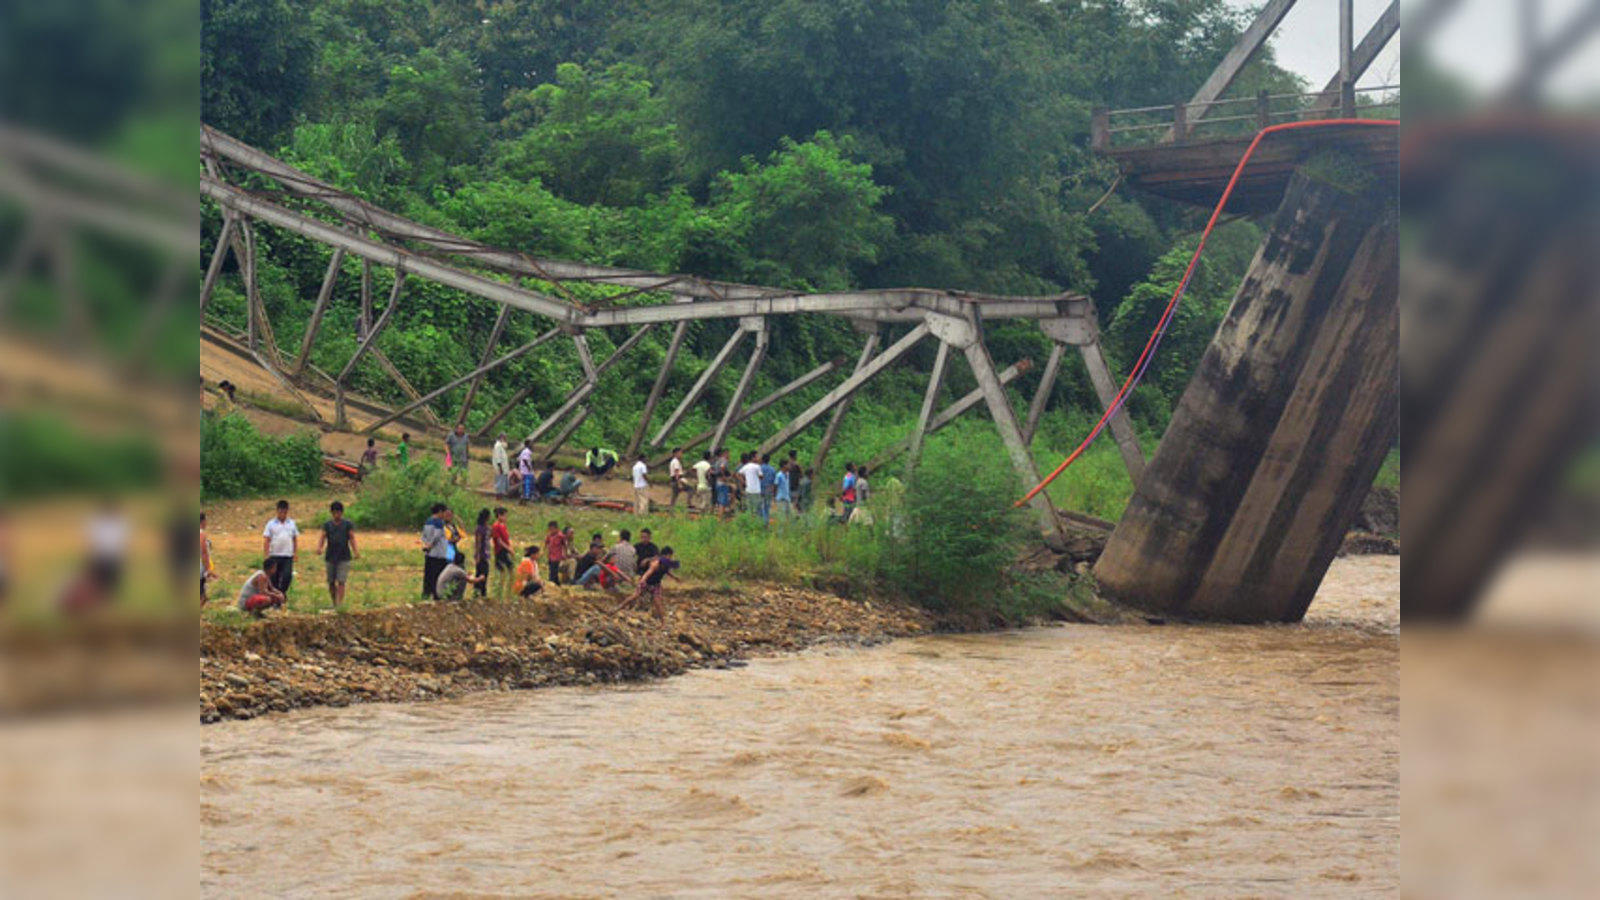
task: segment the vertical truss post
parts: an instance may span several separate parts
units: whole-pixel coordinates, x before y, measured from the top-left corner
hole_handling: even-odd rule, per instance
[[[306,366],[312,347],[333,292],[344,256],[344,250],[336,247],[333,252],[305,332],[298,355],[289,373],[292,376],[298,376]]]
[[[486,343],[479,370],[473,377],[464,397],[454,424],[459,426],[464,424],[485,371],[482,367],[488,365],[493,356],[493,351],[501,336],[512,309],[510,306],[503,306],[497,318]]]
[[[655,409],[662,395],[687,331],[689,320],[685,319],[676,324],[659,372],[649,394],[638,424],[628,446],[625,456],[631,459],[636,455],[643,442]]]
[[[851,397],[847,396],[835,409],[822,437],[813,460],[813,470],[821,475],[826,457],[834,442],[843,417],[851,404]],[[855,367],[855,371],[859,372],[869,364],[882,340],[881,331],[874,326],[872,331],[867,336]]]
[[[948,406],[930,420],[924,436],[934,434],[970,409],[984,402],[982,388],[976,388]],[[874,456],[869,463],[869,468],[876,471],[909,448],[910,436],[897,441]],[[1031,360],[1025,358],[1004,369],[999,375],[1002,385],[1007,385],[1032,368]]]
[[[372,322],[372,264],[370,260],[362,259],[362,273],[360,287],[360,309],[358,319],[358,337],[364,339],[371,328]]]
[[[948,343],[941,339],[938,346],[935,359],[919,412],[918,420],[909,440],[906,471],[908,484],[913,475],[920,457],[921,447],[927,432],[937,398],[943,384],[950,347]]]
[[[1115,399],[1117,388],[1099,344],[1099,333],[1093,306],[1086,305],[1061,318],[1039,320],[1039,325],[1042,331],[1056,342],[1057,350],[1064,345],[1075,346],[1079,352],[1094,390],[1103,408],[1109,409]],[[1109,426],[1131,480],[1136,485],[1144,467],[1143,453],[1124,404],[1110,419]],[[1028,436],[1031,442],[1032,432],[1031,427]]]
[[[1143,471],[1145,463],[1143,452],[1124,405],[1111,418],[1109,426],[1132,482],[1136,486]],[[1087,370],[1097,396],[1103,407],[1109,409],[1117,393],[1107,364],[1098,343],[1079,345],[1078,349]]]
[[[1038,483],[1040,476],[1017,422],[1016,416],[981,337],[980,325],[970,313],[966,319],[936,314],[928,314],[928,326],[941,340],[955,345],[963,351],[1021,483],[1028,485]],[[1058,531],[1060,526],[1051,503],[1043,491],[1030,500],[1044,531]]]
[[[199,300],[199,308],[202,318],[208,305],[225,260],[236,224],[233,215],[225,213],[217,242],[201,286]]]
[[[342,386],[352,371],[369,350],[377,337],[388,324],[397,306],[398,299],[406,277],[404,269],[397,268],[393,285],[387,305],[373,326],[365,336],[350,359],[335,378],[336,385]]]
[[[1342,117],[1351,117],[1355,114],[1354,91],[1354,77],[1352,64],[1353,46],[1353,0],[1339,0],[1339,25],[1338,29],[1339,49],[1340,104]]]
[[[723,367],[746,332],[742,320],[740,326],[727,341],[711,362],[698,378],[690,390],[651,441],[652,446],[660,447],[707,388],[716,374]]]
[[[1031,404],[1024,433],[1025,440],[1031,444],[1036,432],[1040,420],[1055,386],[1065,348],[1063,343],[1056,341],[1053,345]]]
[[[713,437],[713,446],[722,446],[725,440],[738,418],[743,402],[749,391],[757,371],[764,360],[768,348],[769,332],[764,317],[757,317],[750,323],[741,320],[741,328],[754,331],[755,335],[754,346],[746,367],[727,406],[715,430]]]

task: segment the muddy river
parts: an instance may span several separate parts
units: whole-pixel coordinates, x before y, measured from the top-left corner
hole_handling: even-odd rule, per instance
[[[1218,896],[1368,894],[1398,889],[1398,557],[1337,559],[1305,625],[1265,627],[1067,627],[905,640],[872,649],[823,649],[631,687],[579,688],[479,695],[455,701],[314,709],[202,729],[203,888],[208,896],[1036,896],[1078,894]]]

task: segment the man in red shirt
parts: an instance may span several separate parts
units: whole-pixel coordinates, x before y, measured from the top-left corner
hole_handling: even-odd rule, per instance
[[[508,597],[512,573],[517,568],[512,553],[511,540],[506,522],[507,510],[503,507],[498,507],[494,511],[495,520],[491,527],[490,532],[496,575],[500,582],[499,593],[504,600]]]
[[[566,554],[566,539],[559,527],[557,522],[552,520],[547,524],[547,532],[544,539],[544,550],[547,560],[550,582],[555,585],[561,585],[561,564]]]

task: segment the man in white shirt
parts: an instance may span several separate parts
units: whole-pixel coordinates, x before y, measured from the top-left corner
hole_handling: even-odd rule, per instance
[[[681,459],[682,448],[674,448],[669,464],[669,478],[671,490],[669,505],[669,510],[674,509],[680,493],[687,494],[692,490],[685,477],[685,468]],[[689,500],[686,498],[686,507]]]
[[[637,458],[632,468],[632,479],[635,501],[636,514],[641,516],[648,515],[650,508],[647,477],[648,467],[644,455],[640,454]]]
[[[503,497],[508,493],[510,469],[506,435],[502,433],[497,436],[492,451],[492,464],[494,472],[494,488],[497,496]]]
[[[298,528],[294,520],[288,516],[289,504],[287,500],[279,500],[276,505],[276,515],[266,523],[263,532],[263,557],[275,561],[276,568],[269,572],[273,586],[278,591],[286,595],[292,582],[294,557],[297,551]]]
[[[708,475],[713,466],[710,460],[711,454],[708,450],[703,455],[702,459],[696,462],[692,468],[696,475],[695,493],[691,501],[686,501],[686,505],[693,506],[693,502],[697,500],[701,511],[709,510],[711,505],[711,487]]]
[[[745,454],[744,462],[736,473],[744,479],[744,501],[746,510],[759,513],[762,497],[761,472],[760,463],[755,459],[755,454]]]

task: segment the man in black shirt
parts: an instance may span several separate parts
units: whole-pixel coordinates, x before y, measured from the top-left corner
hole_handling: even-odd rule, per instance
[[[637,563],[638,571],[643,572],[649,559],[659,553],[657,545],[653,543],[651,529],[646,528],[639,531],[640,540],[634,546],[637,556]]]
[[[352,524],[344,515],[344,508],[341,502],[336,500],[330,504],[330,519],[323,524],[318,548],[324,555],[328,588],[333,603],[337,608],[344,602],[351,560],[358,555]]]

